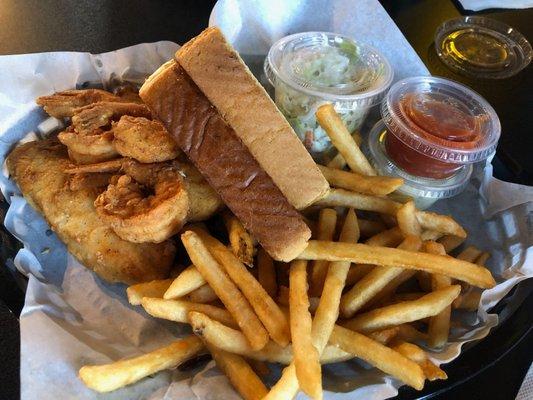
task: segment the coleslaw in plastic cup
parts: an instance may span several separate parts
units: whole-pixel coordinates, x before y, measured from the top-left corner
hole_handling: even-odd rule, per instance
[[[326,133],[316,121],[315,112],[320,105],[331,102],[350,132],[356,131],[362,124],[371,107],[380,103],[393,80],[393,71],[388,61],[377,50],[340,34],[321,32],[304,32],[284,37],[272,46],[264,63],[265,74],[275,89],[275,102],[313,157],[319,161],[323,161],[331,156],[332,145]]]

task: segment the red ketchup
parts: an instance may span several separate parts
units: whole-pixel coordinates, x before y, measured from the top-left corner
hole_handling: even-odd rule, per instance
[[[451,81],[433,77],[407,78],[392,87],[382,107],[382,111],[388,130],[385,140],[385,146],[388,157],[399,167],[412,175],[436,179],[444,179],[453,175],[465,165],[484,160],[495,148],[500,132],[499,121],[494,111],[486,101],[470,89]]]

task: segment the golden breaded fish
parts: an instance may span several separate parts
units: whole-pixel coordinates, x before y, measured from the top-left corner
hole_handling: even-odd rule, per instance
[[[69,175],[63,172],[70,164],[66,148],[55,139],[47,140],[30,142],[15,148],[7,158],[7,165],[11,176],[18,184],[24,196],[32,206],[42,214],[59,237],[66,245],[69,251],[84,265],[108,281],[130,284],[167,277],[175,255],[175,246],[170,240],[159,243],[133,243],[120,239],[111,228],[102,222],[95,209],[94,202],[100,190],[93,185],[79,190],[70,190]]]

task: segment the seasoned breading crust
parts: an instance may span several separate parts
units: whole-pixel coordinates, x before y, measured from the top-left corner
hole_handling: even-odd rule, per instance
[[[7,158],[7,165],[11,176],[17,183],[28,202],[43,215],[57,235],[66,245],[69,251],[84,265],[98,274],[105,280],[130,284],[167,277],[174,258],[175,246],[170,240],[158,244],[150,243],[133,243],[120,239],[97,215],[94,204],[99,189],[89,187],[73,191],[69,186],[69,175],[63,172],[70,164],[65,147],[53,138],[47,140],[30,142],[15,148]]]

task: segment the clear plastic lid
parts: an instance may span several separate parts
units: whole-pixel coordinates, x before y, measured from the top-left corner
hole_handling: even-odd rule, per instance
[[[357,42],[350,38],[339,34],[323,32],[305,32],[284,37],[272,46],[265,61],[264,67],[266,76],[273,85],[279,80],[294,89],[309,95],[332,101],[360,102],[362,105],[369,106],[380,103],[393,78],[393,71],[388,61],[378,51],[371,47]]]
[[[516,74],[528,65],[532,58],[532,49],[530,44],[524,36],[513,28],[501,22],[489,18],[473,16],[467,16],[446,21],[437,29],[435,39],[435,48],[440,59],[451,69],[467,76],[497,79],[506,78]]]
[[[374,126],[370,132],[367,140],[362,149],[379,174],[389,176],[404,178],[404,185],[397,190],[403,194],[415,198],[424,198],[439,199],[452,197],[463,191],[467,186],[472,173],[473,168],[471,164],[462,166],[458,171],[449,177],[442,179],[435,179],[416,176],[408,173],[397,165],[390,158],[387,154],[385,146],[386,137],[389,133],[383,120],[379,120]]]
[[[448,163],[465,164],[477,162],[485,159],[494,152],[500,136],[501,128],[497,114],[487,101],[474,91],[459,83],[439,77],[423,76],[403,79],[392,86],[382,104],[381,110],[383,119],[390,133],[407,146],[415,151],[433,159]]]

